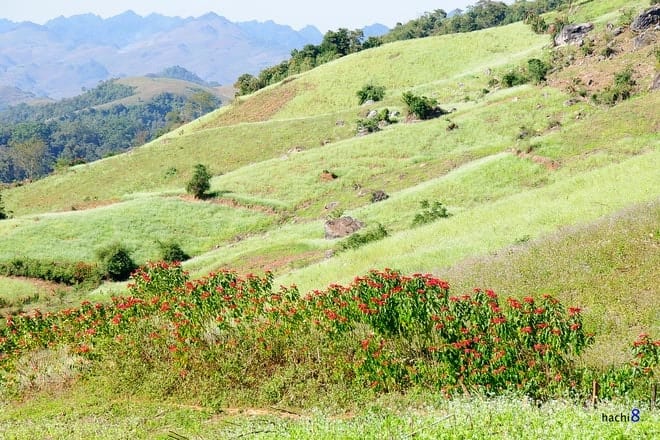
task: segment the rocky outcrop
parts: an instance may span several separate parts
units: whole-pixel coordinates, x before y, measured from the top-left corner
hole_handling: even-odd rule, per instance
[[[660,89],[660,72],[655,75],[655,76],[650,87],[650,89],[651,91]]]
[[[344,216],[339,218],[326,221],[325,226],[325,239],[333,239],[345,237],[364,227],[364,223],[361,222],[348,216]]]
[[[389,198],[389,195],[382,190],[377,190],[373,192],[372,191],[371,198],[372,203],[377,203],[375,202],[383,201]]]
[[[566,25],[562,29],[555,37],[554,41],[556,46],[561,46],[569,44],[575,44],[582,45],[585,36],[594,29],[594,25],[591,23],[583,23],[579,24]]]
[[[634,19],[630,26],[631,31],[638,33],[642,32],[650,28],[655,26],[660,25],[660,5],[654,5],[648,9],[643,12]]]

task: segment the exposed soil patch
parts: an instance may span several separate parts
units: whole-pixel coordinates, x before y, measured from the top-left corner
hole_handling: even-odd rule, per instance
[[[578,51],[570,65],[559,71],[548,76],[547,82],[549,86],[561,89],[569,93],[574,93],[576,89],[581,89],[589,94],[593,94],[613,84],[615,73],[621,72],[628,67],[633,67],[633,78],[637,83],[637,89],[646,90],[653,78],[654,66],[652,61],[654,57],[653,53],[654,45],[645,46],[636,50],[634,40],[635,36],[630,30],[626,30],[607,44],[601,34],[595,33],[588,38],[594,38],[592,55],[583,55]],[[611,55],[605,56],[603,52],[607,46],[612,49]],[[574,83],[579,79],[579,84]]]
[[[260,94],[258,99],[253,98],[245,99],[238,98],[234,101],[229,109],[223,113],[215,120],[204,125],[202,128],[211,128],[223,126],[228,126],[240,123],[261,122],[268,120],[282,109],[302,90],[312,90],[314,86],[308,83],[301,83],[294,78],[272,90]]]
[[[68,291],[72,289],[70,286],[65,285],[43,280],[34,278],[20,277],[4,277],[6,278],[30,283],[40,290],[45,291],[52,293],[58,290],[64,290]]]
[[[320,180],[323,181],[331,181],[337,179],[338,177],[337,175],[329,171],[325,170],[320,174]]]
[[[241,203],[236,200],[228,198],[211,198],[202,200],[198,199],[191,195],[186,194],[180,196],[181,199],[190,202],[209,203],[221,205],[239,209],[245,209],[270,215],[280,215],[274,208],[266,206],[261,205],[245,204]]]
[[[545,166],[545,168],[551,171],[555,171],[559,168],[560,164],[558,161],[543,156],[535,155],[530,152],[524,152],[518,149],[511,148],[507,151],[521,158],[530,160],[538,164]]]
[[[109,199],[107,200],[95,200],[85,201],[73,204],[69,209],[62,210],[61,212],[70,211],[81,211],[94,209],[100,207],[112,205],[121,202],[117,199]]]
[[[226,267],[241,272],[258,272],[269,271],[277,273],[279,269],[290,267],[293,263],[306,264],[311,264],[315,262],[322,261],[325,257],[325,252],[321,250],[315,250],[292,255],[281,255],[277,256],[259,255],[249,257],[244,260],[232,263]]]

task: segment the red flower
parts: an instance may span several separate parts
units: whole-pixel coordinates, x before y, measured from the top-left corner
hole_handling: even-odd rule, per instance
[[[570,326],[570,330],[574,331],[578,330],[581,327],[579,323],[575,323]]]
[[[530,326],[526,326],[520,329],[520,331],[524,333],[531,334],[532,332],[532,328]]]
[[[490,290],[486,290],[486,295],[491,298],[495,299],[497,298],[497,294],[492,290],[488,289]]]
[[[536,308],[534,311],[535,314],[542,314],[546,311],[542,308]]]
[[[540,329],[544,329],[550,326],[549,325],[548,323],[538,323],[536,327]]]
[[[361,341],[361,345],[362,349],[366,351],[368,348],[370,343],[370,339],[368,338]]]
[[[117,314],[113,317],[112,322],[114,325],[118,325],[121,321],[122,316],[121,314]]]
[[[529,297],[525,297],[524,296],[523,301],[529,304],[533,304],[534,303],[534,299],[535,298],[527,296]]]
[[[491,322],[494,324],[501,324],[505,322],[506,322],[506,318],[502,317],[494,317],[496,318],[492,318]]]
[[[512,298],[508,298],[507,300],[511,308],[516,309],[520,309],[521,307],[521,303],[518,301]]]
[[[577,307],[569,307],[569,316],[573,316],[580,313],[581,311],[581,309]]]

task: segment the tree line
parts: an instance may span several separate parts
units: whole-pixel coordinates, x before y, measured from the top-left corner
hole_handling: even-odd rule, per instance
[[[132,104],[103,105],[135,94],[135,88],[109,80],[77,97],[43,105],[33,105],[21,104],[0,112],[0,182],[11,182],[42,177],[57,168],[95,160],[122,152],[151,140],[218,107],[221,103],[218,98],[208,92],[201,90],[188,97],[167,93],[159,94],[149,101]]]
[[[240,76],[234,85],[237,90],[237,96],[249,94],[267,86],[278,82],[289,76],[300,73],[341,57],[390,42],[446,34],[468,32],[512,23],[553,10],[558,9],[569,4],[571,0],[539,0],[533,1],[517,0],[510,5],[500,1],[480,0],[474,5],[469,6],[467,10],[450,17],[442,8],[425,14],[404,24],[399,23],[388,33],[380,37],[370,37],[366,39],[362,30],[352,30],[341,28],[335,31],[328,31],[319,45],[308,44],[301,49],[294,49],[291,53],[291,57],[277,65],[266,68],[257,75],[246,73]]]

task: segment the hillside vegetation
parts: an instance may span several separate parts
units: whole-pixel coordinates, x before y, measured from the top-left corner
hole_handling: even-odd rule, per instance
[[[219,107],[221,103],[219,90],[180,80],[168,78],[126,78],[106,81],[76,97],[45,104],[19,104],[0,112],[0,182],[18,182],[28,179],[37,179],[55,170],[62,170],[74,164],[84,163],[123,152],[174,129]]]
[[[593,21],[589,45],[551,48],[549,34],[536,34],[523,22],[469,33],[393,42],[346,56],[264,88],[124,154],[66,168],[46,178],[2,191],[2,202],[11,218],[0,221],[0,263],[30,259],[96,264],[98,249],[113,243],[123,243],[137,264],[160,260],[161,242],[177,242],[191,258],[179,265],[151,264],[136,274],[130,283],[104,283],[91,293],[86,285],[59,290],[21,278],[0,278],[0,288],[15,290],[15,295],[0,292],[4,315],[39,307],[54,314],[17,317],[8,343],[32,348],[22,356],[0,357],[12,394],[50,391],[83,376],[68,396],[79,403],[92,388],[91,406],[141,436],[163,438],[169,428],[194,436],[193,420],[207,420],[207,434],[227,433],[212,413],[235,406],[303,408],[290,423],[269,411],[263,420],[275,420],[272,437],[312,438],[318,431],[331,438],[341,429],[375,438],[385,428],[397,433],[406,420],[387,392],[405,392],[405,403],[417,409],[418,399],[440,399],[419,409],[420,417],[458,417],[441,397],[520,393],[542,400],[554,397],[585,400],[595,379],[617,412],[645,402],[650,377],[658,373],[660,216],[660,95],[649,87],[658,70],[658,45],[633,46],[634,35],[627,27],[617,36],[610,31],[646,6],[647,1],[577,1],[570,10],[544,16],[549,22],[562,13],[571,21]],[[632,428],[599,423],[597,415],[574,409],[575,422],[590,430],[609,429],[607,435],[654,436],[657,413],[643,412],[642,422]],[[460,411],[492,404],[499,408],[480,436],[516,436],[511,406],[470,401]],[[142,427],[122,409],[107,409],[99,395],[133,396],[149,426]],[[325,222],[349,215],[365,225],[350,238],[326,239]],[[438,103],[429,120],[414,117],[401,99],[405,91]],[[212,174],[209,190],[197,198],[185,192],[197,164],[204,164]],[[383,99],[360,104],[357,92],[368,84],[384,87]],[[316,427],[341,411],[358,411],[359,417],[310,432],[306,424]],[[7,404],[0,426],[14,427],[26,410]],[[26,406],[38,409],[37,426],[44,427],[53,416],[47,399]],[[518,402],[513,405],[541,426],[547,414]],[[26,375],[26,365],[45,371],[53,364],[71,365],[50,376]],[[479,346],[464,345],[461,334],[490,341]],[[449,435],[440,425],[423,432],[429,438]],[[465,327],[443,320],[449,312],[465,318]],[[238,416],[239,426],[254,428],[254,419]],[[534,81],[532,67],[541,65],[548,70]],[[328,404],[329,412],[316,416],[311,407]],[[386,122],[360,129],[370,117]],[[86,298],[100,304],[69,308]],[[527,317],[518,316],[520,303],[529,308]],[[484,362],[483,371],[460,369]],[[456,421],[455,429],[467,429],[465,420]],[[193,406],[171,408],[172,400]],[[498,365],[500,349],[509,363]],[[505,334],[510,345],[498,345]]]

